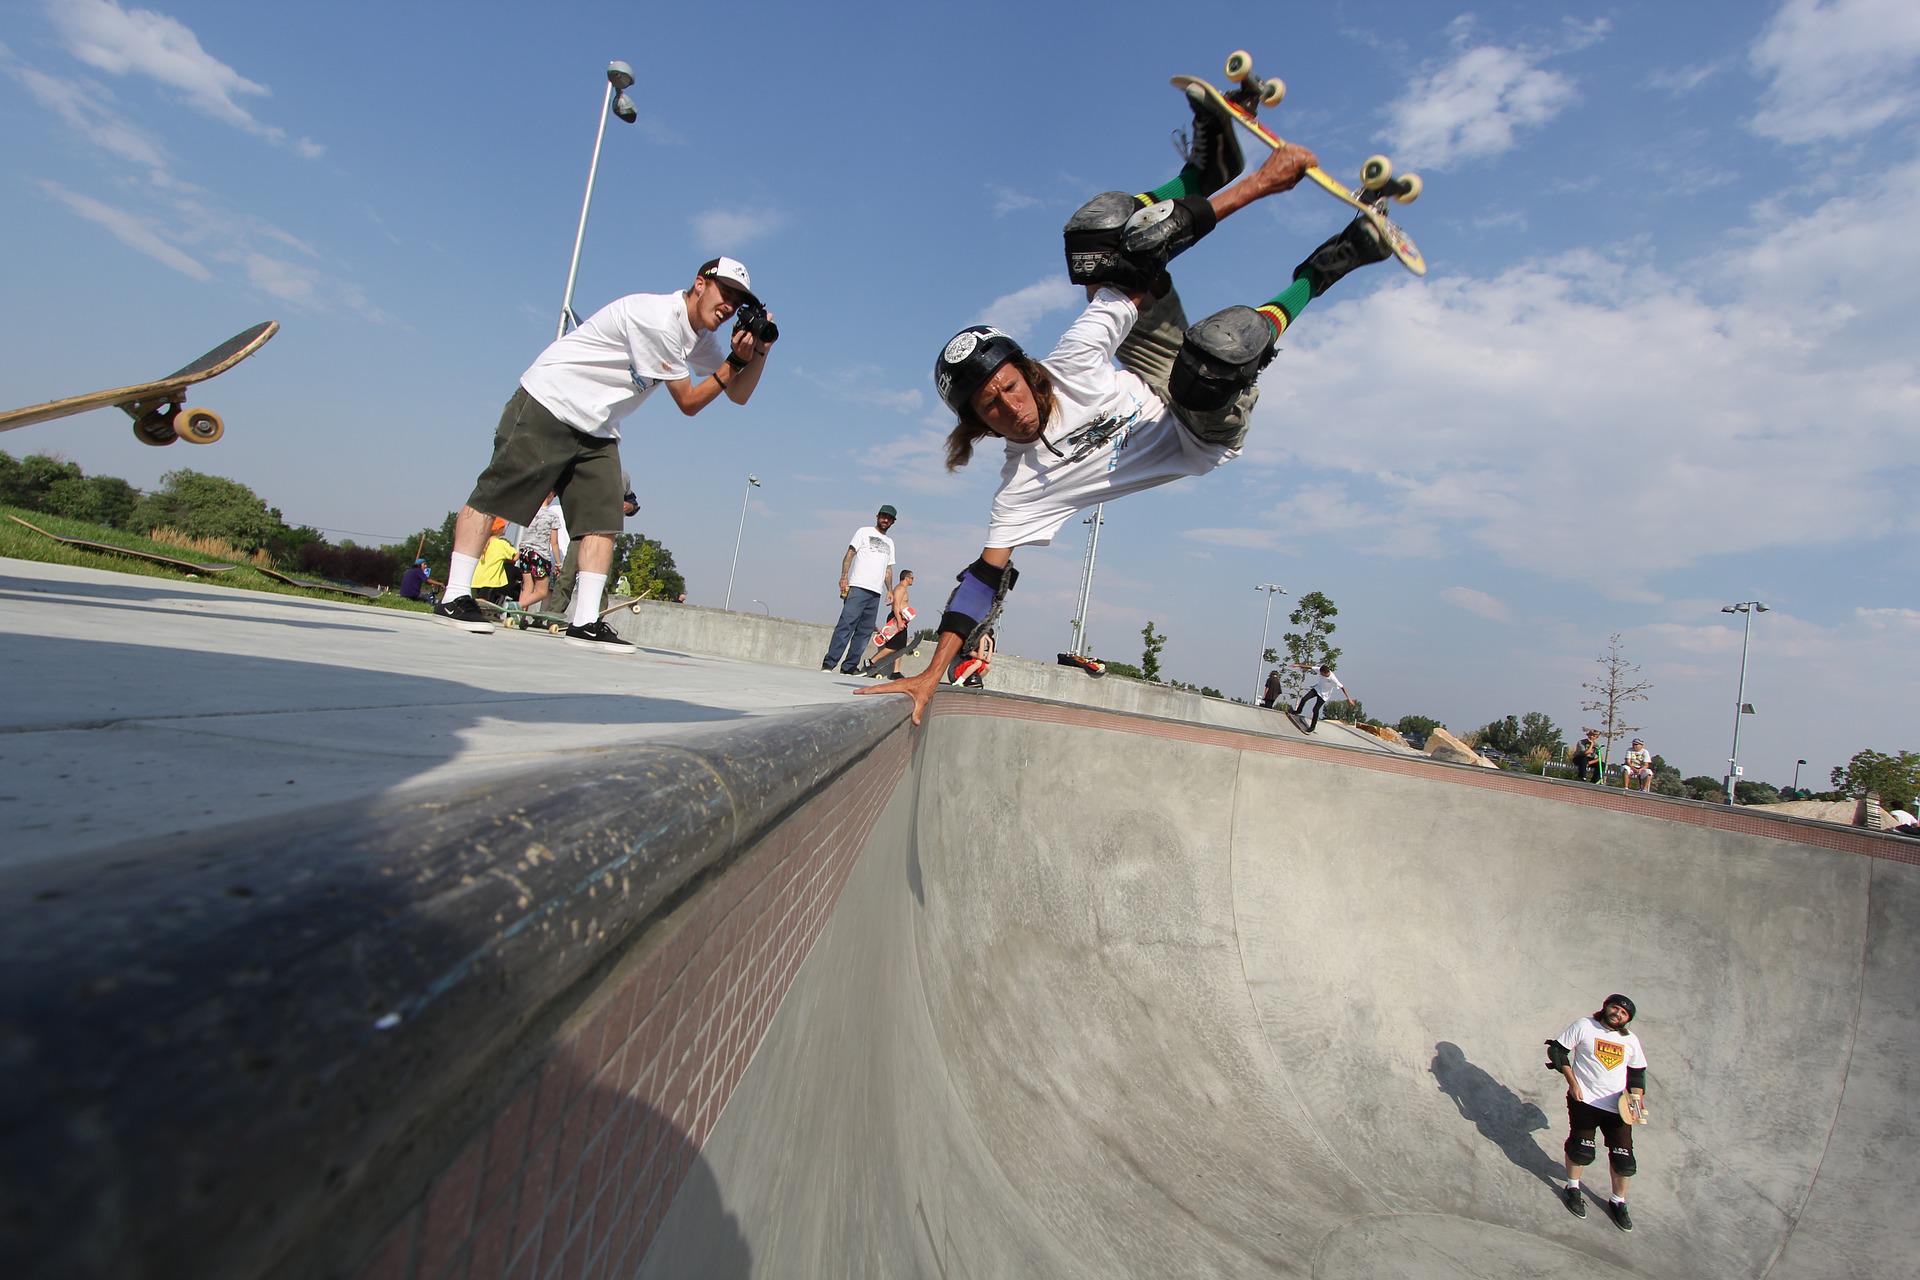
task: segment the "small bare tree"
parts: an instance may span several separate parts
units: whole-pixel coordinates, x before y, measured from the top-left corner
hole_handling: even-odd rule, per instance
[[[1621,651],[1621,636],[1618,632],[1610,634],[1608,650],[1595,660],[1603,669],[1603,675],[1595,681],[1583,682],[1582,689],[1594,695],[1592,699],[1581,703],[1581,710],[1601,713],[1600,729],[1605,743],[1605,759],[1613,760],[1612,746],[1616,738],[1638,732],[1641,727],[1624,723],[1623,714],[1627,704],[1646,701],[1653,682],[1634,678],[1641,672],[1639,665],[1628,662]]]

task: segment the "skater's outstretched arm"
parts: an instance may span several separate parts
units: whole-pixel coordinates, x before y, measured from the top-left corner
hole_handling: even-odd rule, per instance
[[[1292,189],[1303,179],[1308,168],[1317,166],[1317,156],[1309,149],[1288,142],[1273,152],[1257,169],[1208,198],[1217,219],[1222,220],[1260,198]]]
[[[924,710],[938,687],[941,677],[952,665],[967,637],[967,632],[960,629],[963,624],[954,612],[954,604],[960,597],[967,584],[963,581],[962,590],[957,590],[943,618],[938,642],[933,659],[926,669],[918,675],[880,687],[857,690],[858,695],[906,694],[912,699],[912,718],[915,725],[922,723]],[[963,580],[973,576],[975,567],[984,564],[997,574],[1009,571],[1012,549],[985,547],[976,563],[961,574]],[[981,618],[972,618],[971,622],[978,623]]]

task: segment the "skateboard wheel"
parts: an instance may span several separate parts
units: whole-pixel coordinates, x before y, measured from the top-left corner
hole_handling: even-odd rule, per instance
[[[1390,159],[1384,155],[1376,154],[1365,161],[1361,170],[1362,184],[1368,190],[1377,190],[1386,184],[1392,177],[1392,165]]]
[[[194,444],[211,444],[221,439],[224,433],[223,422],[219,415],[207,409],[182,410],[174,421],[174,431],[179,439]]]
[[[1403,176],[1400,182],[1400,190],[1396,192],[1394,197],[1399,203],[1409,204],[1416,200],[1423,189],[1423,182],[1417,174],[1409,174]]]
[[[1253,61],[1250,53],[1244,50],[1237,50],[1230,54],[1225,63],[1224,74],[1229,81],[1237,84],[1244,80],[1252,71]]]
[[[1278,78],[1268,78],[1262,85],[1260,93],[1260,101],[1262,105],[1269,107],[1278,106],[1284,98],[1286,89],[1284,81]]]
[[[132,425],[133,433],[140,442],[149,446],[162,447],[172,444],[179,438],[172,424],[172,414],[160,411],[152,411],[135,420]]]

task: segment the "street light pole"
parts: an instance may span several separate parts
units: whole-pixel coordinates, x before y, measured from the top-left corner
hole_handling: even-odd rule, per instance
[[[1732,805],[1736,803],[1736,780],[1740,771],[1738,749],[1741,724],[1740,717],[1745,713],[1744,684],[1753,613],[1768,611],[1768,606],[1758,601],[1748,601],[1722,607],[1721,612],[1730,614],[1739,613],[1745,615],[1741,664],[1737,694],[1732,746],[1725,783],[1725,804]]]
[[[730,602],[744,530],[744,524],[752,487],[762,487],[756,476],[750,474],[747,478],[743,494],[742,510],[736,537],[736,545],[733,555],[723,609],[730,609]]]
[[[1796,764],[1792,783],[1790,784],[1792,789],[1797,792],[1798,788],[1798,779],[1800,768],[1807,763],[1807,759],[1801,758],[1796,760]]]
[[[637,119],[637,110],[624,91],[634,83],[632,69],[626,62],[616,60],[609,63],[606,74],[608,82],[599,115],[594,147],[556,332],[556,338],[563,337],[576,322],[571,306],[586,225],[594,188],[607,116],[609,109],[624,122],[631,124]]]
[[[1070,652],[1081,656],[1087,652],[1086,629],[1100,528],[1103,523],[1104,504],[1098,504],[1082,522],[1090,526],[1089,538],[1083,566],[1083,579],[1075,617],[1072,623],[1074,635]]]
[[[1256,585],[1255,590],[1267,592],[1266,605],[1261,639],[1256,666],[1256,683],[1254,700],[1257,705],[1264,692],[1264,670],[1266,661],[1267,639],[1273,600],[1275,593],[1286,594],[1286,589],[1276,584],[1267,583]]]

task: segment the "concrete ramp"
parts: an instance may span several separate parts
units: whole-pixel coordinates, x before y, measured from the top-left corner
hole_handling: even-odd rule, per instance
[[[719,1195],[672,1207],[647,1256],[643,1275],[696,1275],[717,1212],[749,1242],[757,1274],[789,1276],[1308,1276],[1334,1280],[1521,1276],[1852,1277],[1920,1274],[1910,1200],[1920,869],[1895,838],[1370,753],[1061,707],[953,695],[940,701],[828,924],[704,1148]],[[1630,1236],[1597,1210],[1575,1220],[1555,1195],[1565,1110],[1541,1043],[1616,988],[1634,995],[1652,1067]]]

